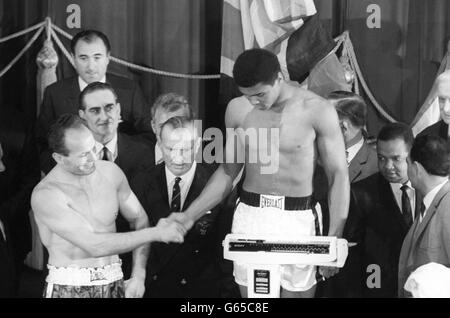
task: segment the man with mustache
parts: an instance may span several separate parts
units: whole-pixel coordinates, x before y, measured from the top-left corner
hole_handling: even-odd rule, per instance
[[[78,97],[81,91],[89,84],[97,81],[110,84],[115,90],[121,105],[121,122],[119,130],[131,135],[139,135],[140,141],[152,146],[155,141],[151,126],[150,109],[138,84],[130,79],[106,73],[110,60],[111,45],[106,35],[96,30],[85,30],[76,34],[71,41],[71,51],[77,76],[62,79],[48,87],[45,91],[40,115],[37,123],[36,134],[39,148],[41,169],[44,173],[48,173],[55,164],[51,157],[46,138],[51,124],[61,115],[67,113],[77,114],[78,106]]]
[[[79,116],[85,120],[87,126],[92,132],[96,142],[95,149],[98,158],[116,163],[120,167],[129,181],[134,176],[154,166],[154,149],[132,139],[132,137],[118,131],[119,122],[121,115],[121,105],[118,101],[118,97],[115,91],[109,83],[93,82],[86,87],[81,93],[79,97]],[[126,278],[130,277],[132,264],[132,257],[130,252],[121,256],[123,264],[122,267]],[[130,230],[128,222],[121,216],[116,219],[117,232],[126,232]]]

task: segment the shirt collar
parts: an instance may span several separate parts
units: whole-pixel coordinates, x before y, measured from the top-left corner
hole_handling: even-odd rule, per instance
[[[346,149],[348,156],[347,158],[348,162],[351,162],[354,158],[358,152],[362,147],[364,142],[364,138],[361,138],[357,143],[353,145]]]
[[[405,184],[399,183],[390,183],[391,187],[394,191],[401,191],[401,187]],[[411,184],[410,180],[409,180],[405,183],[409,188],[410,189],[414,190],[414,189]]]
[[[423,202],[425,206],[425,212],[429,208],[432,202],[437,194],[441,189],[448,181],[448,179],[443,182],[439,184],[426,194],[424,198],[423,197]]]
[[[102,151],[103,147],[106,147],[113,155],[113,160],[115,160],[116,159],[118,154],[117,151],[117,141],[118,139],[117,132],[114,136],[108,143],[104,144],[100,143],[97,141],[96,142],[96,153],[98,154]]]
[[[194,161],[192,166],[191,167],[184,175],[180,176],[178,176],[182,179],[181,183],[187,182],[193,179],[197,163]],[[165,166],[166,177],[167,181],[167,185],[172,185],[175,181],[176,176]]]
[[[79,75],[78,77],[78,81],[80,89],[80,92],[84,90],[88,85],[88,83],[86,83]],[[106,81],[106,74],[100,81],[100,82],[105,83]]]

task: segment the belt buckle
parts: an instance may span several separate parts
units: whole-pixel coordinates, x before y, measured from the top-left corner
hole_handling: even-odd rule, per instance
[[[285,204],[285,198],[284,196],[266,195],[262,195],[261,193],[260,198],[260,208],[271,207],[276,208],[282,210],[284,210]]]
[[[106,278],[102,269],[90,269],[90,281],[92,282],[97,281],[106,280]]]

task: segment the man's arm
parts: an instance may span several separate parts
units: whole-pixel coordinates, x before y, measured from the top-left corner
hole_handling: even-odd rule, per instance
[[[210,178],[202,192],[195,201],[193,201],[180,219],[187,218],[194,222],[225,199],[231,191],[233,187],[233,182],[239,174],[245,163],[239,163],[239,155],[245,153],[245,149],[238,137],[230,133],[239,127],[239,123],[243,117],[239,110],[243,108],[238,99],[234,99],[229,103],[225,116],[225,122],[227,129],[227,133],[225,149],[225,163],[221,164]]]
[[[330,214],[330,225],[328,235],[333,236],[342,237],[343,231],[348,213],[349,206],[350,188],[348,173],[348,169],[345,154],[345,147],[342,134],[340,128],[337,114],[333,106],[325,101],[320,101],[318,105],[311,105],[316,108],[315,114],[321,114],[315,116],[314,125],[317,137],[317,144],[320,158],[324,169],[327,176],[329,188],[328,199]]]
[[[135,195],[132,191],[124,174],[120,170],[120,177],[121,179],[118,190],[119,205],[119,209],[124,218],[129,222],[132,230],[140,230],[149,227],[149,223],[147,215],[142,206]],[[144,280],[146,272],[145,271],[147,260],[149,253],[149,244],[145,244],[133,250],[133,261],[131,277],[135,277]]]
[[[37,220],[44,225],[52,232],[76,246],[82,249],[91,257],[102,257],[124,253],[132,250],[142,245],[153,241],[176,242],[183,242],[184,228],[179,224],[172,222],[168,222],[164,219],[156,227],[150,228],[145,228],[137,231],[125,233],[98,233],[79,212],[69,205],[64,194],[54,187],[43,186],[39,186],[33,192],[31,200],[31,205]]]

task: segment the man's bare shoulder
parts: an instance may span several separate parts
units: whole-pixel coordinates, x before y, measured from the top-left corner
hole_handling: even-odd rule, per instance
[[[225,119],[226,127],[234,128],[242,126],[242,121],[253,108],[251,104],[245,96],[241,96],[233,99],[228,103],[225,115]]]
[[[104,177],[109,180],[115,184],[120,184],[122,180],[125,176],[122,170],[114,163],[109,161],[101,160],[97,160],[96,163],[96,172],[100,174]]]
[[[48,210],[44,208],[53,202],[62,203],[66,201],[66,195],[62,189],[62,185],[50,176],[48,174],[33,190],[31,197],[31,205],[34,213],[40,214],[42,212],[48,212]]]

